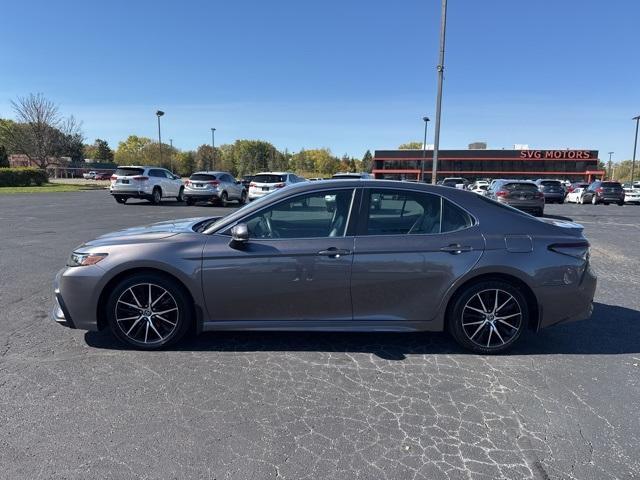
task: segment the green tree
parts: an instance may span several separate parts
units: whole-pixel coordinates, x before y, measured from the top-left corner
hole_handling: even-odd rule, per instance
[[[136,164],[143,163],[144,159],[144,148],[153,143],[151,139],[134,135],[130,135],[127,139],[119,143],[114,156],[114,162],[120,165],[129,164]]]
[[[7,152],[5,146],[0,144],[0,168],[4,168],[10,166]]]
[[[397,148],[399,149],[420,149],[424,148],[422,142],[416,141],[412,141],[407,143],[402,144]]]
[[[212,170],[214,168],[213,164],[214,156],[213,149],[210,145],[206,144],[202,144],[197,148],[195,155],[195,164],[196,170],[204,171],[208,170]]]
[[[94,143],[96,151],[95,158],[100,161],[105,162],[113,162],[114,154],[112,150],[109,146],[107,141],[100,139],[96,139]]]
[[[369,149],[365,153],[361,162],[361,170],[366,172],[370,172],[373,170],[374,164],[373,157]]]
[[[190,176],[196,169],[196,155],[194,151],[187,151],[183,152],[176,153],[175,172],[181,176]]]

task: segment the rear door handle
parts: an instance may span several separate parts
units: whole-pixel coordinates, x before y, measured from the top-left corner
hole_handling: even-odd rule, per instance
[[[332,258],[339,258],[344,255],[350,255],[352,251],[344,249],[340,249],[333,247],[327,248],[329,249],[319,251],[317,254],[320,256],[326,256]]]
[[[450,253],[456,255],[465,252],[473,251],[471,246],[464,246],[457,244],[451,244],[447,246],[445,246],[440,248],[440,251]]]

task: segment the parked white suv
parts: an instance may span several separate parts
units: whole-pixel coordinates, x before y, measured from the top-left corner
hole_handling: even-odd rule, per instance
[[[110,193],[118,203],[125,203],[130,198],[137,198],[146,199],[155,204],[160,204],[161,200],[165,198],[175,198],[181,202],[184,200],[184,186],[180,177],[173,174],[164,168],[144,166],[120,166],[111,177]]]
[[[263,172],[255,175],[252,180],[249,187],[248,197],[250,201],[260,198],[266,195],[289,185],[301,182],[306,182],[307,180],[292,173],[288,172]]]
[[[194,172],[186,183],[184,194],[185,199],[188,205],[192,205],[198,201],[215,201],[220,203],[225,207],[228,201],[236,200],[241,205],[246,202],[247,193],[241,181],[237,180],[228,172],[210,171]]]

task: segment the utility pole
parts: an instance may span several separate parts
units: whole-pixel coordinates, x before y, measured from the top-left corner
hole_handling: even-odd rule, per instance
[[[428,122],[431,120],[426,116],[422,118],[425,123],[424,133],[423,152],[420,171],[419,182],[423,182],[424,180],[424,168],[426,156],[427,138],[427,130]]]
[[[434,142],[434,146],[432,166],[432,172],[431,183],[436,185],[437,179],[437,169],[439,149],[440,126],[441,120],[441,109],[444,67],[445,49],[446,27],[447,0],[442,0],[442,7],[440,33],[440,42],[439,61],[437,66],[438,78],[435,125]]]
[[[609,157],[608,166],[608,175],[610,180],[613,179],[612,172],[612,155],[616,152],[608,152]]]
[[[173,174],[173,146],[172,139],[169,139],[170,143],[170,169]]]
[[[640,115],[632,118],[636,121],[635,138],[634,145],[632,162],[631,177],[631,184],[633,188],[635,169],[635,165],[636,155],[638,136],[638,128],[640,121]]]
[[[163,111],[158,110],[156,113],[158,124],[158,132],[159,146],[160,164],[162,164],[162,147],[161,134],[160,117],[164,115]]]
[[[212,138],[212,160],[213,164],[211,168],[214,169],[215,169],[215,162],[216,158],[215,151],[215,134],[216,128],[211,128]]]

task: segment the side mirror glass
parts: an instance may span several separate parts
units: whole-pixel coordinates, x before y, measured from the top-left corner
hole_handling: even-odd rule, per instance
[[[249,233],[247,225],[243,223],[240,223],[231,228],[232,241],[237,244],[243,244],[249,241]]]

